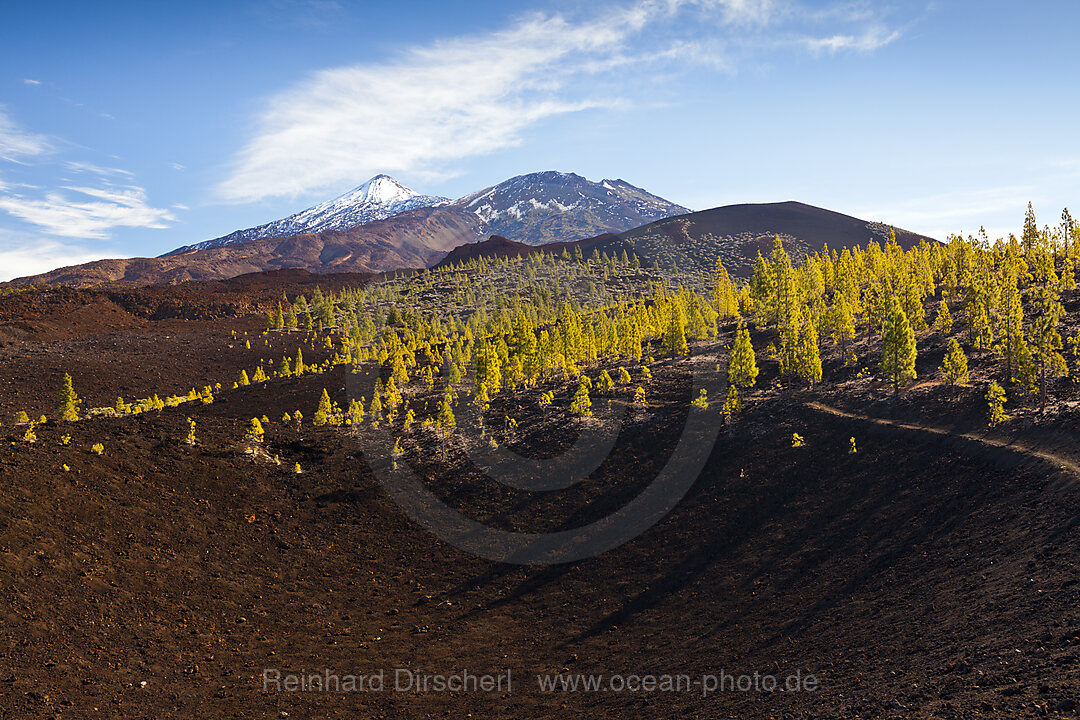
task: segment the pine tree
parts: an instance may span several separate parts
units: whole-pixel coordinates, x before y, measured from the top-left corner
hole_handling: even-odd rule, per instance
[[[951,338],[948,344],[947,351],[940,369],[951,384],[965,387],[969,381],[969,375],[967,358],[960,345],[955,338]]]
[[[1016,383],[1021,365],[1030,361],[1030,352],[1025,338],[1023,306],[1015,275],[1011,274],[1003,280],[998,335],[998,343],[993,347],[1005,362],[1005,378]]]
[[[739,317],[738,302],[738,294],[730,277],[719,256],[715,264],[714,287],[712,298],[713,308],[721,318]]]
[[[58,414],[62,420],[69,421],[76,421],[79,419],[78,414],[78,407],[81,401],[77,396],[73,388],[71,376],[67,373],[64,373],[58,394]]]
[[[934,329],[943,334],[948,334],[952,331],[953,319],[946,301],[942,299],[933,327]]]
[[[249,424],[244,438],[248,445],[249,449],[253,451],[256,446],[260,445],[264,442],[265,434],[262,424],[258,418],[252,418]]]
[[[724,415],[726,422],[730,423],[733,419],[741,410],[741,402],[736,385],[729,385],[725,401],[722,407],[722,414]]]
[[[1003,388],[995,381],[989,385],[985,398],[988,404],[988,425],[993,428],[1008,418],[1004,411],[1004,405],[1007,400],[1006,394]]]
[[[728,379],[730,384],[745,388],[754,386],[759,372],[756,363],[756,359],[748,329],[743,325],[738,329],[731,353],[728,370]]]
[[[241,370],[240,376],[238,380],[238,386],[246,386],[250,385],[250,381],[248,376],[245,370]]]
[[[394,380],[399,387],[403,387],[407,385],[409,381],[409,377],[402,352],[395,353],[392,365],[392,372],[391,379]]]
[[[813,320],[805,313],[798,335],[798,341],[795,354],[796,358],[795,374],[808,382],[812,386],[822,379],[822,366],[816,330]]]
[[[849,349],[850,343],[854,342],[856,331],[855,318],[850,304],[845,294],[841,292],[836,294],[830,317],[830,334],[834,343],[838,346],[846,364],[854,360],[854,355]]]
[[[356,427],[362,424],[365,414],[362,401],[354,398],[348,403],[347,417],[347,421],[350,426]]]
[[[639,385],[634,392],[631,404],[637,407],[642,408],[648,407],[647,406],[645,389]]]
[[[917,377],[915,366],[917,354],[914,333],[899,302],[894,297],[882,331],[882,347],[881,370],[892,381],[894,392],[898,392],[900,383]]]
[[[487,391],[487,387],[485,384],[481,384],[478,389],[473,398],[471,404],[479,408],[482,412],[486,412],[490,405],[490,397]]]
[[[618,372],[617,383],[620,385],[624,385],[629,384],[632,380],[631,376],[625,368],[620,366]]]
[[[1077,287],[1073,262],[1067,255],[1064,260],[1059,289],[1063,292],[1075,290]]]
[[[377,426],[382,418],[383,408],[381,396],[380,383],[377,382],[373,392],[373,396],[368,408],[368,412],[371,417],[372,424]]]
[[[597,380],[597,387],[600,393],[608,393],[613,389],[615,384],[607,370],[605,368],[600,374]]]
[[[928,328],[925,319],[925,311],[922,304],[922,298],[915,277],[907,275],[901,280],[899,299],[910,324],[914,330],[924,330]]]
[[[794,336],[790,329],[798,327],[799,299],[795,273],[792,267],[790,258],[783,246],[781,239],[777,236],[774,242],[774,247],[770,256],[769,267],[775,293],[774,323],[783,336],[785,328],[789,331],[789,335]]]
[[[749,285],[749,294],[755,322],[760,326],[764,326],[773,316],[776,303],[776,292],[775,281],[768,264],[759,251],[757,255]]]
[[[396,416],[399,407],[403,401],[402,395],[400,393],[393,377],[389,377],[385,386],[382,397],[383,404],[387,411],[387,418],[391,423]]]
[[[1033,207],[1031,202],[1029,202],[1025,216],[1022,238],[1022,245],[1025,256],[1031,256],[1035,248],[1039,241],[1039,232]]]
[[[578,416],[587,417],[592,415],[591,406],[591,402],[588,389],[584,383],[581,383],[572,400],[570,407],[570,411]]]
[[[662,350],[665,356],[676,357],[688,355],[689,351],[686,339],[686,321],[679,302],[672,302],[670,308],[670,318],[667,329],[663,337]]]
[[[454,432],[456,428],[456,421],[448,398],[444,396],[440,404],[436,420],[436,426],[439,432],[443,434],[449,434]]]
[[[1057,328],[1064,310],[1058,299],[1056,287],[1048,282],[1036,290],[1035,303],[1037,314],[1031,326],[1031,340],[1030,345],[1034,361],[1038,371],[1038,386],[1041,402],[1045,405],[1047,394],[1047,379],[1068,373],[1066,361],[1059,351],[1063,349],[1062,339]]]
[[[333,411],[330,398],[326,389],[324,388],[321,395],[317,409],[312,418],[312,424],[315,426],[322,426],[328,424]]]

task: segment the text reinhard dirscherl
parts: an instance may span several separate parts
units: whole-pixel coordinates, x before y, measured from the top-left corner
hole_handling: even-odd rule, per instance
[[[365,674],[341,674],[329,669],[319,672],[301,671],[285,673],[278,669],[268,668],[262,672],[262,692],[309,693],[367,693],[398,692],[402,693],[479,692],[508,694],[512,692],[512,675],[509,669],[496,673],[477,674],[465,669],[450,673],[428,673],[409,668],[378,669]],[[704,697],[717,693],[746,692],[815,692],[821,685],[814,675],[798,671],[784,678],[769,674],[730,674],[723,670],[698,676],[686,674],[544,674],[535,675],[540,693],[696,693]]]

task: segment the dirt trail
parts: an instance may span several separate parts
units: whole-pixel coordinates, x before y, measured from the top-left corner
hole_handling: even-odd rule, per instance
[[[915,431],[922,431],[944,436],[961,438],[985,445],[1009,450],[1041,459],[1069,472],[1076,476],[1080,476],[1080,465],[1075,461],[1065,456],[1042,450],[1017,441],[1006,441],[982,435],[954,432],[944,428],[916,423],[908,423],[873,417],[847,411],[815,401],[805,402],[807,407],[836,416],[870,422],[880,425]]]

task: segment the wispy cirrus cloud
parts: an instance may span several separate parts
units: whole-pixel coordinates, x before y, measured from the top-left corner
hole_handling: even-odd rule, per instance
[[[296,196],[324,190],[383,171],[441,178],[454,174],[454,161],[495,152],[522,143],[525,130],[546,118],[628,103],[594,80],[629,64],[672,71],[691,65],[731,72],[739,52],[766,47],[794,47],[810,53],[874,50],[899,36],[861,3],[845,3],[830,13],[812,12],[790,0],[639,0],[635,4],[605,8],[584,21],[556,15],[532,14],[495,33],[451,38],[408,50],[392,60],[322,70],[268,100],[256,119],[256,134],[236,155],[216,193],[225,202],[250,202],[274,196]]]
[[[45,154],[51,152],[53,147],[46,136],[28,131],[19,126],[6,112],[4,107],[0,104],[0,160],[11,162],[22,163],[28,158]]]
[[[62,151],[68,144],[45,135],[27,130],[15,122],[0,105],[0,161],[7,162],[10,169],[19,171],[42,170],[39,166],[83,176],[95,176],[84,185],[59,187],[42,193],[41,185],[0,179],[0,210],[55,236],[90,239],[104,239],[110,237],[110,230],[119,227],[162,228],[176,219],[169,210],[152,207],[143,188],[133,184],[114,185],[113,180],[130,183],[134,176],[132,172],[121,168],[105,167],[86,161],[62,159]],[[0,252],[7,253],[24,250],[7,248],[0,244]],[[7,230],[0,243],[9,241],[13,235]],[[44,245],[61,247],[51,241],[46,241]]]
[[[144,189],[136,186],[111,187],[66,187],[59,191],[48,191],[43,198],[29,198],[19,195],[0,196],[0,209],[53,235],[72,238],[105,239],[110,237],[110,230],[117,227],[163,228],[176,219],[169,210],[151,207]]]
[[[857,35],[847,34],[837,34],[826,37],[809,37],[801,38],[800,42],[809,50],[816,53],[824,52],[833,53],[845,50],[854,50],[860,52],[871,52],[887,45],[899,39],[901,35],[900,30],[891,30],[883,26],[874,26]]]
[[[135,174],[130,171],[118,168],[103,167],[90,162],[72,161],[67,161],[64,166],[72,172],[81,173],[90,173],[103,176],[114,176],[118,175],[130,177]]]

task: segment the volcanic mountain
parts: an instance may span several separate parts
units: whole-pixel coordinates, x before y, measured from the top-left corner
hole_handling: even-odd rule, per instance
[[[286,268],[300,268],[315,272],[373,272],[431,266],[456,247],[498,233],[508,233],[511,239],[531,245],[546,242],[573,240],[601,233],[622,231],[687,210],[621,180],[593,182],[574,174],[548,171],[519,176],[452,202],[445,198],[419,194],[386,175],[378,175],[341,196],[279,220],[176,249],[157,258],[135,258],[102,260],[11,281],[13,286],[69,284],[92,285],[115,282],[143,285],[191,280],[223,279],[240,274]]]
[[[621,234],[620,238],[630,243],[643,262],[671,265],[699,266],[702,270],[712,270],[716,257],[721,258],[727,270],[735,276],[749,277],[758,252],[766,255],[771,251],[775,238],[779,236],[793,260],[797,261],[811,252],[820,251],[827,246],[833,249],[862,246],[873,240],[883,244],[894,234],[899,245],[907,249],[931,238],[880,222],[869,221],[798,202],[729,205],[661,220]]]
[[[609,232],[621,232],[654,221],[689,212],[686,208],[666,200],[620,179],[593,182],[573,173],[546,171],[513,177],[504,182],[467,195],[455,201],[453,205],[470,210],[485,222],[489,233],[531,245],[573,240]]]
[[[384,174],[379,174],[357,187],[333,199],[276,221],[243,230],[238,230],[224,236],[173,250],[164,256],[182,254],[190,251],[223,246],[256,239],[276,238],[334,230],[345,231],[362,224],[385,219],[421,208],[445,205],[451,201],[447,198],[422,195]]]

